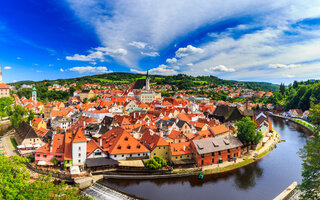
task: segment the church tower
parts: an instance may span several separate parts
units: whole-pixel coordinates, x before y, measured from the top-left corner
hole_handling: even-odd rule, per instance
[[[1,66],[0,69],[0,83],[2,83],[2,75]]]
[[[33,85],[32,95],[32,99],[36,104],[37,102],[37,92],[35,86],[36,85]]]
[[[147,69],[146,83],[145,89],[147,90],[151,90],[150,89],[149,76],[148,71]]]

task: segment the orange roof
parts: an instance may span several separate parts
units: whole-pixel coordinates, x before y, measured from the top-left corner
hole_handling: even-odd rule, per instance
[[[50,151],[53,153],[64,153],[64,134],[55,134],[53,138],[52,146],[52,150]]]
[[[145,145],[148,149],[152,150],[158,146],[167,146],[169,145],[167,141],[165,140],[160,136],[156,134],[151,135],[149,130],[147,130],[143,135],[140,140],[141,143]]]
[[[87,144],[87,156],[91,155],[98,147],[102,152],[103,150],[94,139],[91,139]]]
[[[74,137],[72,142],[74,143],[87,142],[87,140],[85,136],[82,128],[79,128],[76,133]]]
[[[0,83],[0,89],[9,89],[10,87],[5,83]]]
[[[150,151],[144,146],[136,139],[121,127],[116,127],[106,132],[102,137],[103,142],[102,140],[103,151],[107,151],[111,154],[122,154],[141,153],[146,153]]]
[[[72,138],[72,132],[68,132],[68,130],[65,134],[65,138],[64,151],[64,160],[72,160],[72,142],[71,144]]]
[[[176,139],[180,134],[183,134],[181,132],[174,130],[173,129],[168,137],[172,139]]]
[[[192,139],[195,140],[208,138],[212,138],[214,137],[210,131],[211,130],[205,130],[203,131],[198,131],[198,134]]]
[[[36,132],[36,134],[40,136],[41,137],[43,137],[49,130],[42,127],[40,127]]]
[[[171,143],[170,145],[171,155],[176,156],[174,155],[179,155],[192,154],[191,142],[183,142],[181,143]]]
[[[32,123],[38,124],[43,120],[41,118],[37,118],[35,117],[32,121]]]
[[[50,143],[46,143],[46,144],[36,150],[35,153],[50,153]]]
[[[215,126],[214,127],[210,127],[210,128],[213,132],[215,136],[216,135],[227,132],[228,131],[230,130],[224,125],[222,123],[221,125]]]

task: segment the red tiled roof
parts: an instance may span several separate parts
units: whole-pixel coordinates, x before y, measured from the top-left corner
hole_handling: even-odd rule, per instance
[[[160,136],[156,134],[151,135],[150,131],[148,129],[143,135],[140,140],[141,143],[145,145],[148,149],[152,150],[158,146],[167,146],[169,145],[167,141]]]
[[[102,152],[103,150],[97,142],[93,139],[91,139],[87,144],[87,156],[91,155],[98,147]]]
[[[191,142],[184,142],[180,143],[171,143],[170,145],[171,155],[176,156],[176,155],[180,155],[191,154],[192,153]]]
[[[36,118],[36,117],[31,121],[34,123],[38,125],[42,120],[41,118]]]
[[[87,140],[85,136],[82,128],[79,128],[76,133],[74,137],[72,142],[74,143],[87,142]]]
[[[121,154],[140,153],[145,153],[150,151],[144,146],[136,139],[121,127],[117,127],[112,129],[105,133],[102,137],[103,142],[102,140],[103,151],[107,151],[111,154]]]

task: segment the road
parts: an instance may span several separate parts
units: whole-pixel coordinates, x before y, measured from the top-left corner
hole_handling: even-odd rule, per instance
[[[13,132],[11,131],[10,130],[7,134],[2,137],[3,143],[6,151],[6,155],[9,157],[12,156],[17,155],[16,152],[16,151],[11,142],[10,138]]]

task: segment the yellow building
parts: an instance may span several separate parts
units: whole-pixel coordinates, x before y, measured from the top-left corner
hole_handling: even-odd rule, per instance
[[[182,160],[193,160],[191,144],[191,142],[183,142],[179,143],[174,143],[170,144],[170,156],[169,160],[174,163],[177,162],[177,163]]]
[[[95,95],[93,91],[91,90],[84,90],[79,94],[80,96],[81,101],[83,101],[85,99],[89,100],[90,99],[94,97],[95,97]]]
[[[41,128],[47,129],[47,124],[40,118],[34,118],[32,121],[32,128],[35,130],[39,130]]]
[[[169,143],[160,136],[156,134],[151,134],[149,130],[147,130],[143,135],[140,140],[140,142],[150,150],[150,157],[153,158],[154,156],[158,156],[161,157],[166,160],[169,160],[170,154],[170,152]]]

